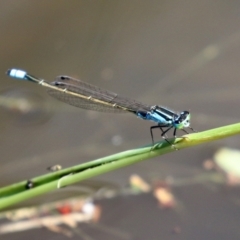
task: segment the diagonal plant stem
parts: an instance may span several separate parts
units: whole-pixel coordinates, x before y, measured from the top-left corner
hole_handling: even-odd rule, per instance
[[[54,190],[60,190],[61,187],[70,185],[114,170],[148,159],[175,151],[177,151],[164,141],[162,141],[153,146],[147,146],[122,152],[85,163],[61,170],[61,171],[51,173],[34,178],[31,180],[34,185],[32,189],[27,189],[26,187],[27,181],[25,181],[1,188],[0,189],[0,210],[20,202],[37,196]],[[185,135],[180,138],[170,140],[171,143],[174,143],[175,147],[179,150],[190,147],[232,136],[240,133],[240,123],[230,125],[209,130],[202,132]]]

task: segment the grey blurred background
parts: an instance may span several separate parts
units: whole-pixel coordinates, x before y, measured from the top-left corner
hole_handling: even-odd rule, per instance
[[[6,69],[13,67],[23,69],[34,75],[52,82],[57,75],[69,75],[146,103],[163,105],[178,111],[190,110],[192,114],[192,127],[199,131],[239,121],[240,29],[240,1],[135,1],[87,0],[57,1],[1,0],[0,5],[0,58],[1,90],[0,149],[1,155],[0,182],[1,186],[30,178],[44,173],[48,166],[58,164],[67,167],[121,151],[145,145],[151,142],[149,130],[151,123],[139,120],[130,114],[108,114],[81,110],[57,101],[49,96],[44,88],[27,82],[16,81],[5,76]],[[239,137],[232,137],[218,142],[180,151],[100,176],[95,180],[105,180],[124,187],[128,182],[128,177],[133,173],[139,174],[150,181],[154,179],[164,179],[168,177],[191,177],[204,171],[202,167],[203,160],[211,156],[216,148],[223,146],[239,148]],[[230,239],[239,239],[240,231]],[[216,239],[207,235],[198,239]],[[160,135],[156,130],[155,137],[160,140]],[[218,201],[218,197],[212,201]]]

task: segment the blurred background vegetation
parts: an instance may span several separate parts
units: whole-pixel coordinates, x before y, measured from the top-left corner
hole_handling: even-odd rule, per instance
[[[57,101],[48,96],[44,88],[36,85],[11,79],[5,75],[6,70],[13,67],[23,69],[36,76],[52,82],[57,75],[69,75],[149,104],[159,104],[178,111],[190,110],[192,114],[192,127],[199,131],[239,121],[240,30],[239,26],[240,16],[240,2],[236,1],[145,1],[78,0],[66,1],[60,0],[56,1],[2,0],[0,4],[0,54],[0,71],[1,77],[0,92],[0,150],[1,154],[0,181],[1,186],[31,178],[44,173],[50,165],[59,164],[66,167],[125,150],[148,144],[151,140],[149,130],[151,123],[139,120],[130,114],[107,114],[82,110]],[[155,179],[178,178],[190,179],[198,174],[204,173],[203,163],[206,158],[210,158],[216,149],[222,146],[239,148],[239,137],[233,137],[215,143],[180,151],[97,177],[96,181],[108,181],[121,187],[126,186],[130,175],[135,172],[151,182]],[[206,215],[202,216],[201,224],[195,226],[196,231],[205,232],[207,237],[198,239],[216,239],[212,235],[221,239],[217,233],[222,223],[220,218],[213,215],[211,223],[220,221],[218,225],[207,231]],[[196,198],[192,200],[202,213],[207,204],[198,205],[203,199]],[[144,221],[138,224],[141,229],[146,229],[146,233],[159,231],[159,225],[153,230],[144,226]],[[239,239],[240,231],[234,228],[234,234],[231,239]],[[213,194],[211,201],[217,205],[220,197]],[[233,215],[229,214],[228,220],[223,224],[232,225],[235,220],[231,221]],[[184,239],[191,239],[191,227],[187,232]],[[201,186],[201,190],[193,188],[194,193],[204,191]],[[240,208],[234,205],[231,213]],[[192,194],[185,192],[186,196],[190,198]],[[122,201],[117,203],[120,210]],[[133,225],[135,220],[129,220]],[[221,211],[220,207],[214,210]]]

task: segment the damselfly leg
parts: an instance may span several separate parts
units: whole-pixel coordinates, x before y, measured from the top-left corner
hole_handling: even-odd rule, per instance
[[[155,143],[154,140],[153,133],[153,129],[157,129],[156,128],[160,129],[162,133],[161,132],[161,137],[170,145],[177,150],[178,150],[175,146],[174,144],[173,144],[169,141],[167,135],[165,134],[173,128],[173,126],[168,127],[165,131],[163,128],[163,126],[155,125],[157,126],[151,126],[150,129],[151,137],[152,141],[152,145],[153,147]],[[174,128],[173,135],[174,138],[177,138],[177,128]],[[189,132],[184,129],[180,129],[183,131],[187,134],[189,134]],[[190,129],[194,132],[196,132],[193,128],[189,127],[189,129]]]
[[[151,136],[152,142],[153,147],[154,145],[154,140],[153,133],[153,129],[158,128],[160,129],[162,133],[161,132],[161,136],[169,145],[174,146],[167,138],[166,132],[167,133],[172,127],[172,126],[168,128],[165,130],[164,131],[162,127],[157,125],[158,126],[151,126],[150,129]]]

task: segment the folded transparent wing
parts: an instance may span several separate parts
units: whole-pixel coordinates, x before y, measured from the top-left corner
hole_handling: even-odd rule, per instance
[[[96,111],[107,112],[117,112],[119,113],[128,111],[132,112],[141,111],[145,112],[150,110],[151,107],[143,104],[137,101],[124,97],[120,96],[115,93],[101,88],[71,77],[65,76],[58,76],[55,81],[50,84],[74,93],[80,95],[73,95],[53,89],[49,89],[48,92],[50,95],[64,102],[77,107]],[[95,101],[96,99],[101,101],[100,103]],[[88,97],[88,99],[81,97],[82,96]]]

